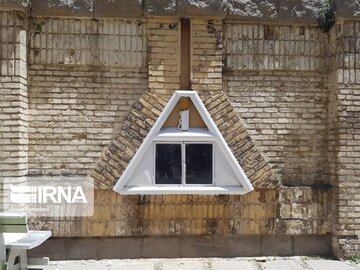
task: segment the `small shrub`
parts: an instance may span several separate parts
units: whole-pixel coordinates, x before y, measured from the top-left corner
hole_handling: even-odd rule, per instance
[[[356,264],[360,264],[360,255],[354,255],[350,257],[349,260]]]
[[[332,0],[322,0],[321,7],[317,13],[316,15],[319,26],[322,28],[324,32],[328,32],[335,23],[335,12],[334,1]]]

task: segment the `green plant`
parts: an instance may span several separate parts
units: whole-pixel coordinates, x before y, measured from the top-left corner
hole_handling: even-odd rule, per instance
[[[356,255],[354,255],[349,258],[349,260],[356,264],[360,264],[360,255],[358,254]]]
[[[40,23],[33,22],[33,28],[35,33],[40,33],[42,29],[42,27],[44,24],[44,22],[40,22]]]
[[[328,32],[335,23],[335,13],[334,0],[322,0],[321,4],[321,8],[319,10],[316,15],[319,26],[323,29],[324,32]]]

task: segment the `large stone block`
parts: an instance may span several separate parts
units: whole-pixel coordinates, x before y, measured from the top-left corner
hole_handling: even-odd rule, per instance
[[[0,0],[0,8],[5,9],[23,10],[24,11],[28,10],[28,9],[30,6],[30,0]]]
[[[239,0],[234,0],[232,1],[226,1],[225,3],[226,11],[230,17],[237,17],[252,18],[256,19],[257,18],[276,19],[278,15],[278,1],[251,0],[247,1]]]
[[[115,237],[113,238],[108,238],[100,239],[97,245],[98,249],[98,259],[126,259],[137,258],[141,256],[141,246],[142,238],[121,238]]]
[[[360,17],[360,3],[359,1],[349,0],[335,0],[335,3],[336,15],[339,19],[339,17],[343,18]]]
[[[76,238],[72,238],[66,241],[66,248],[65,255],[66,253],[66,258],[71,260],[88,259],[93,259],[98,257],[98,249],[97,247],[98,243],[98,239],[94,238],[82,239],[81,240]]]
[[[153,237],[149,238],[144,238],[143,241],[142,252],[141,256],[145,258],[155,258],[153,257],[160,258],[168,258],[179,257],[180,255],[180,238],[176,237]]]
[[[178,1],[177,14],[181,16],[201,15],[212,16],[225,16],[226,14],[225,10],[224,1],[212,0],[181,0],[183,1]]]
[[[186,237],[181,239],[180,243],[180,247],[181,257],[200,257],[215,256],[224,257],[247,256],[259,256],[261,253],[261,236],[252,236],[228,237],[219,237]]]
[[[177,0],[145,0],[144,7],[145,14],[150,15],[156,16],[167,15],[174,15],[176,14],[177,6]]]
[[[316,23],[316,18],[321,6],[322,0],[304,0],[300,1],[296,0],[287,1],[263,0],[251,0],[247,1],[239,0],[234,0],[232,1],[225,1],[226,10],[229,17],[238,18],[257,19],[259,18],[269,20],[285,22],[292,22],[296,21],[306,23]]]
[[[319,0],[292,0],[288,1],[280,1],[278,13],[278,20],[282,22],[289,22],[289,23],[297,21],[307,23],[317,23],[317,19],[323,7],[323,1]]]
[[[211,0],[163,0],[159,1],[155,0],[145,0],[145,13],[149,15],[162,16],[171,15],[175,15],[183,17],[198,15],[199,16],[224,16],[226,15],[224,3],[223,1]]]
[[[277,236],[271,235],[269,236],[264,236],[262,239],[262,255],[271,256],[289,256],[294,253],[293,252],[292,244],[292,240],[291,236]]]
[[[294,255],[327,255],[331,254],[331,245],[330,236],[328,235],[310,235],[308,236],[295,236],[294,239]]]
[[[93,16],[94,2],[93,0],[89,0],[85,1],[77,0],[70,1],[64,0],[32,0],[32,9],[31,13],[35,16],[62,16],[91,17]]]
[[[34,257],[43,257],[47,256],[51,260],[58,260],[65,259],[66,257],[66,239],[64,238],[54,238],[52,237],[46,241],[41,245],[29,251],[29,256]]]
[[[94,0],[94,16],[97,17],[138,17],[143,15],[143,5],[141,0],[123,0],[119,1],[109,0]]]

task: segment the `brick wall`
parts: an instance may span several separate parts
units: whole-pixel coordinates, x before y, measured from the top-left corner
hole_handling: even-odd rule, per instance
[[[281,190],[272,189],[260,190],[244,196],[147,196],[142,199],[138,196],[121,196],[106,190],[95,190],[95,216],[88,218],[60,221],[47,220],[46,226],[52,230],[55,236],[130,236],[193,235],[241,235],[284,234],[294,235],[309,234],[324,234],[329,232],[327,194],[327,190],[316,192],[308,188],[289,189]],[[56,65],[30,64],[31,105],[30,144],[31,151],[30,174],[81,174],[86,173],[100,153],[102,147],[109,144],[109,138],[118,132],[111,128],[111,123],[122,117],[130,107],[126,107],[117,117],[107,103],[124,99],[127,92],[130,100],[133,96],[125,88],[137,89],[139,84],[130,85],[126,80],[127,76],[123,75],[125,81],[114,81],[125,67],[119,68],[118,72],[106,71],[107,67],[87,67],[79,65]],[[148,33],[149,89],[159,95],[164,94],[168,99],[168,94],[179,87],[179,41],[180,25],[177,19],[166,20],[150,19],[147,28]],[[192,49],[192,87],[198,91],[211,90],[223,90],[221,77],[222,63],[222,25],[220,20],[193,20],[191,29]],[[251,74],[243,77],[234,73],[234,77],[226,78],[235,85],[240,80],[254,79]],[[238,92],[225,88],[232,100],[238,96]],[[144,74],[128,73],[131,78],[139,76],[145,80]],[[114,89],[125,89],[119,96],[114,95]],[[290,214],[280,207],[281,203],[291,210]],[[310,78],[306,85],[315,84]],[[111,91],[112,95],[109,99],[105,98]],[[258,118],[265,117],[259,113]],[[274,85],[277,79],[272,78]],[[259,82],[264,78],[258,77]],[[43,117],[48,120],[42,122]]]
[[[313,27],[292,25],[248,24],[231,21],[225,24],[225,43],[226,51],[224,57],[226,70],[290,70],[317,71],[324,70],[326,62],[326,47],[327,37],[319,27]]]
[[[150,91],[155,91],[159,94],[169,94],[180,87],[180,48],[179,44],[180,40],[180,20],[175,18],[170,19],[149,19],[148,24],[148,52],[149,50],[148,58],[149,86]]]
[[[98,65],[115,66],[135,68],[144,68],[147,64],[147,49],[146,28],[143,20],[127,19],[129,20],[115,19],[98,20],[82,19],[41,18],[35,18],[31,30],[32,35],[30,45],[29,63],[34,64],[49,64]]]
[[[328,36],[315,27],[246,24],[235,22],[199,18],[191,20],[191,72],[193,89],[199,91],[224,91],[243,120],[245,127],[260,150],[268,159],[286,186],[280,189],[262,188],[243,196],[121,196],[109,190],[95,190],[95,213],[94,217],[63,220],[37,220],[33,226],[52,228],[55,236],[149,236],[172,235],[287,235],[326,234],[331,231],[330,216],[334,217],[334,245],[350,254],[354,254],[358,247],[358,242],[357,189],[359,175],[357,158],[358,146],[358,112],[359,68],[356,61],[358,24],[346,24],[337,27],[331,38],[333,49],[332,54],[337,60],[329,78],[327,72],[327,50]],[[1,60],[0,126],[1,176],[70,175],[85,176],[95,164],[104,148],[118,132],[133,105],[147,89],[165,97],[179,87],[180,57],[180,26],[178,18],[114,19],[35,18],[29,25],[29,63],[26,67],[26,24],[24,18],[13,12],[1,12],[0,29],[5,39],[1,39],[1,49],[8,57]],[[328,186],[331,182],[335,186],[331,197]]]
[[[145,34],[146,28],[142,20],[127,20],[47,19],[38,18],[33,21],[32,29],[29,70],[30,102],[29,139],[29,175],[85,175],[100,155],[103,147],[109,143],[113,135],[118,129],[133,104],[147,88],[147,67],[146,56],[147,50]]]
[[[360,246],[360,242],[359,238],[360,232],[360,195],[360,163],[359,159],[360,143],[360,94],[360,62],[358,62],[360,46],[360,23],[357,22],[338,23],[332,30],[331,35],[331,50],[333,58],[332,67],[332,71],[330,75],[331,83],[331,112],[329,120],[330,150],[331,179],[333,184],[334,210],[333,229],[334,237],[333,241],[334,251],[337,256],[350,256],[359,254]]]
[[[30,103],[29,136],[29,175],[86,175],[95,162],[100,156],[103,147],[107,145],[120,126],[131,107],[138,99],[147,86],[146,73],[128,69],[79,66],[74,67],[60,66],[31,65],[29,71],[29,82],[30,88],[29,99]]]
[[[316,28],[296,26],[251,25],[234,23],[226,23],[226,50],[225,54],[226,64],[224,74],[224,88],[243,120],[250,133],[281,178],[283,184],[293,186],[324,184],[329,184],[327,156],[328,147],[327,136],[328,99],[327,76],[325,72],[324,43],[326,35]]]
[[[9,195],[4,192],[3,185],[5,183],[23,182],[28,172],[27,161],[28,163],[28,103],[27,80],[26,51],[26,20],[19,13],[13,12],[0,11],[0,32],[1,36],[0,45],[0,181],[0,197]],[[4,206],[1,204],[0,209]]]
[[[223,46],[222,35],[222,20],[199,20],[195,19],[191,21],[191,44],[192,48],[191,63],[191,67],[192,77],[191,81],[193,90],[198,91],[206,90],[211,91],[215,90],[220,91],[222,90],[222,68],[223,64],[222,59],[222,50]]]
[[[330,232],[329,216],[331,212],[331,208],[328,202],[327,190],[313,190],[309,188],[287,188],[280,192],[276,190],[269,190],[255,191],[246,195],[234,196],[223,195],[219,196],[173,195],[145,196],[121,196],[110,190],[95,190],[95,212],[93,217],[61,220],[39,220],[32,226],[40,228],[44,227],[52,230],[54,236],[85,236],[90,237],[105,236],[134,236],[217,235],[227,236],[234,235],[300,235],[325,234]],[[279,198],[284,204],[280,209]]]
[[[230,99],[244,121],[247,128],[259,147],[268,158],[273,167],[281,177],[283,184],[294,186],[304,185],[325,184],[329,183],[327,157],[327,106],[328,102],[327,79],[326,74],[288,72],[282,71],[261,72],[255,71],[229,72],[225,79],[225,87]]]

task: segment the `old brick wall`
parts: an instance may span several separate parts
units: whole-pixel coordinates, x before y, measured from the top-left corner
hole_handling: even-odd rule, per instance
[[[180,38],[180,20],[176,18],[168,19],[149,19],[148,24],[148,68],[149,76],[148,78],[149,82],[148,89],[161,95],[167,95],[180,87],[180,44],[179,46]]]
[[[359,237],[360,233],[359,212],[360,198],[359,194],[360,168],[359,160],[360,140],[360,64],[359,60],[360,42],[360,22],[340,22],[333,27],[331,34],[331,39],[332,69],[329,76],[331,81],[329,125],[330,147],[329,159],[330,165],[331,180],[333,187],[333,199],[334,203],[333,220],[333,240],[334,252],[338,257],[357,255],[360,249],[360,242]]]
[[[180,56],[179,37],[181,26],[178,19],[166,19],[152,18],[147,22],[132,20],[43,19],[36,18],[32,28],[29,70],[30,129],[29,176],[40,175],[86,175],[100,156],[102,150],[118,132],[131,107],[148,87],[150,91],[167,98],[179,85]],[[327,189],[314,190],[302,187],[282,189],[261,189],[245,196],[145,196],[120,196],[109,190],[95,190],[95,216],[88,218],[57,220],[38,220],[33,226],[51,228],[55,236],[138,236],[187,235],[250,235],[285,234],[289,235],[322,234],[329,232],[329,211]],[[218,19],[197,19],[191,21],[192,60],[191,65],[192,88],[198,91],[226,91],[243,120],[250,121],[236,99],[240,97],[239,87],[229,87],[242,80],[258,80],[264,83],[264,77],[252,74],[226,73],[223,89],[222,72],[223,22]],[[315,71],[312,76],[304,75],[306,82],[287,83],[292,88],[295,84],[299,88],[310,86],[315,89],[309,91],[308,97],[319,88],[323,77],[317,80]],[[246,122],[248,130],[262,148],[264,140],[257,136],[250,122]],[[281,138],[268,136],[269,148],[260,149],[267,155],[271,144],[281,143]],[[267,84],[276,91],[278,80],[275,76]],[[265,115],[255,111],[253,118],[264,119]],[[271,111],[274,104],[268,104]],[[269,155],[270,162],[275,157]],[[305,183],[296,183],[299,187]],[[140,54],[142,58],[133,57]],[[312,114],[311,111],[300,112]],[[275,128],[270,125],[267,130]]]
[[[327,134],[328,98],[326,63],[327,51],[325,45],[328,37],[318,27],[302,26],[288,26],[247,24],[235,22],[228,22],[225,26],[225,47],[224,88],[237,111],[245,122],[245,125],[256,142],[260,150],[265,154],[285,185],[292,186],[315,185],[329,184],[328,164],[327,160],[328,142]]]
[[[100,20],[96,21],[88,19],[45,19],[39,18],[34,20],[31,30],[29,73],[29,107],[30,111],[29,128],[29,175],[86,175],[100,155],[103,147],[109,143],[133,104],[147,88],[147,50],[145,34],[146,30],[145,24],[139,20]]]
[[[223,38],[222,20],[217,19],[211,20],[199,19],[191,20],[191,79],[192,89],[196,91],[222,91],[222,68],[223,64],[222,60]]]
[[[137,196],[121,196],[110,190],[95,190],[95,212],[93,217],[59,220],[38,220],[34,227],[51,229],[55,236],[69,237],[80,236],[86,237],[131,236],[187,236],[196,235],[200,236],[273,235],[288,235],[297,236],[329,233],[329,217],[331,210],[328,204],[329,199],[327,190],[313,190],[309,188],[286,188],[280,191],[270,189],[255,191],[246,195],[238,196],[170,195],[148,196],[143,197]],[[279,200],[283,203],[280,209]]]
[[[26,59],[27,55],[26,46],[27,37],[26,30],[26,20],[22,15],[16,12],[6,11],[0,11],[0,32],[1,36],[0,45],[0,180],[0,198],[5,195],[3,187],[4,183],[24,182],[28,171],[28,102],[27,79],[27,70]],[[4,206],[1,204],[0,209]]]
[[[126,5],[97,0],[84,3],[46,0],[25,1],[3,0],[0,6],[0,183],[26,181],[26,177],[39,176],[85,176],[95,166],[122,126],[129,127],[130,122],[123,126],[128,114],[144,92],[153,93],[166,99],[179,86],[181,17],[191,18],[191,81],[193,89],[203,94],[222,97],[226,94],[242,121],[251,141],[269,161],[278,178],[272,172],[270,184],[280,181],[285,186],[259,185],[255,191],[243,196],[121,196],[110,190],[95,189],[95,216],[88,218],[35,220],[33,227],[52,229],[56,237],[82,236],[86,237],[109,236],[136,237],[141,240],[148,236],[215,236],[229,236],[236,241],[242,235],[265,237],[276,235],[281,241],[287,237],[310,235],[307,239],[332,233],[334,251],[337,256],[357,255],[360,249],[359,198],[359,118],[360,114],[359,7],[354,1],[335,1],[337,22],[328,35],[315,25],[322,1],[270,1],[256,3],[243,1],[206,1],[200,6],[197,1],[164,2],[128,0]],[[134,142],[125,154],[130,155],[140,142]],[[257,166],[267,165],[267,161],[257,160]],[[104,171],[104,180],[110,178]],[[251,162],[243,166],[251,168]]]

